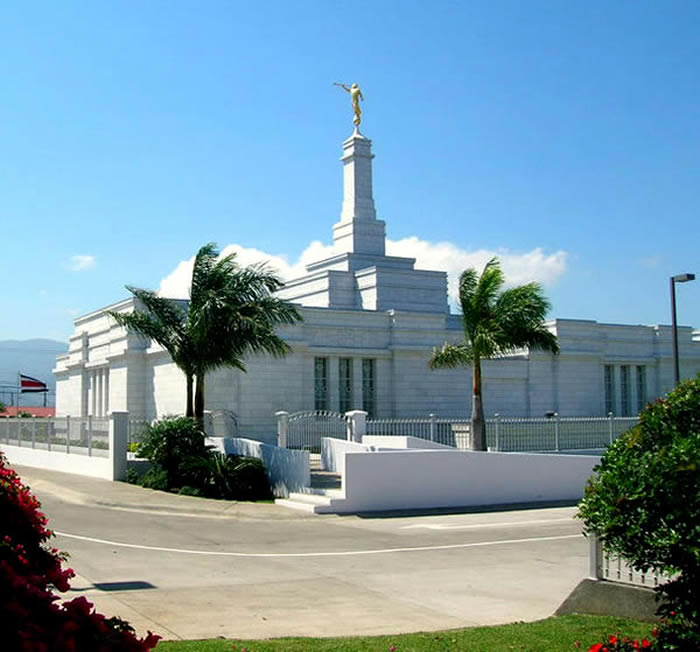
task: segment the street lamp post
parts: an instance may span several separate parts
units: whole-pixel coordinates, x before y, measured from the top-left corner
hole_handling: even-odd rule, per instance
[[[679,384],[680,380],[679,363],[677,332],[675,289],[675,283],[681,283],[695,280],[695,274],[686,273],[670,277],[671,306],[672,310],[672,347],[673,355],[674,377],[674,386]]]

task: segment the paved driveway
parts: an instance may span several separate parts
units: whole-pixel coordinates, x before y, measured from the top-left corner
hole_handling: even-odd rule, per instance
[[[89,597],[104,613],[125,617],[142,632],[149,628],[168,638],[319,636],[395,633],[539,619],[550,616],[587,571],[587,545],[572,507],[475,513],[367,518],[355,516],[310,516],[273,505],[230,505],[162,494],[126,485],[28,469],[19,469],[41,499],[60,548],[71,553],[70,565],[80,574],[73,583],[75,593]]]

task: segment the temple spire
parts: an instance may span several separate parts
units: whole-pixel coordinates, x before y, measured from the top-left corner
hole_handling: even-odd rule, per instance
[[[334,225],[334,244],[337,252],[345,252],[378,255],[385,255],[385,223],[381,220],[377,220],[372,187],[372,161],[371,140],[362,135],[356,127],[354,132],[343,144],[343,154],[341,158],[343,165],[343,200],[339,223]]]

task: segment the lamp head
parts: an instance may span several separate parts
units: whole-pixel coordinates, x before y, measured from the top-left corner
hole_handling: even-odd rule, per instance
[[[695,280],[695,274],[689,273],[685,273],[687,274],[683,274],[677,275],[672,277],[672,281],[680,283],[681,282],[686,282]]]

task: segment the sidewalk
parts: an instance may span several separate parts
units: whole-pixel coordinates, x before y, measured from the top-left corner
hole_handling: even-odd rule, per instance
[[[18,465],[14,467],[22,479],[40,499],[45,492],[66,503],[99,507],[158,515],[179,515],[193,517],[232,519],[294,520],[314,517],[314,515],[284,508],[272,503],[237,502],[171,494],[121,482],[114,482],[106,480]]]

